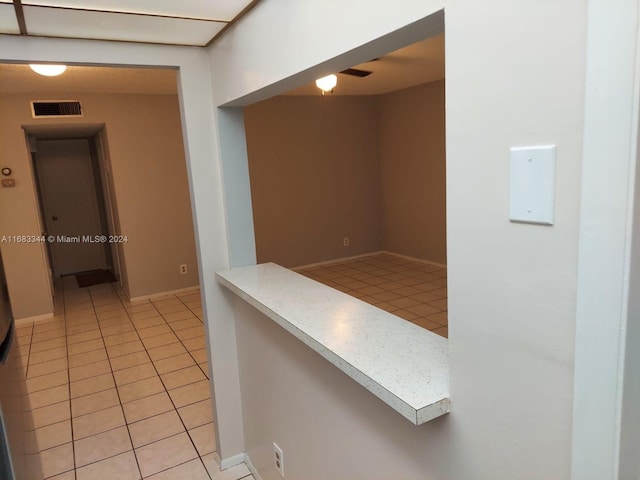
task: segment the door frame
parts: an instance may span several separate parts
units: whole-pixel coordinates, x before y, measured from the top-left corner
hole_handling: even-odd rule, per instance
[[[35,160],[34,155],[36,148],[36,141],[35,137],[30,135],[25,130],[25,138],[28,148],[29,160],[28,164],[31,181],[33,186],[34,198],[37,208],[35,209],[41,236],[46,232],[46,226],[43,217],[41,196],[38,179],[34,167]],[[47,268],[47,278],[52,297],[55,297],[55,288],[53,278],[53,272],[50,245],[45,242],[40,242],[42,254]]]
[[[104,207],[104,215],[108,235],[120,236],[120,231],[111,173],[111,163],[109,158],[105,124],[47,124],[38,126],[28,125],[22,125],[31,158],[29,164],[32,183],[35,192],[36,210],[39,224],[44,234],[46,227],[43,216],[43,202],[35,165],[34,150],[36,140],[53,140],[86,139],[90,145],[91,154],[96,156],[95,162],[100,178],[102,192],[98,192],[100,202]],[[105,246],[105,251],[109,265],[117,279],[119,286],[123,286],[120,245],[110,243],[109,247]],[[46,245],[43,250],[49,272],[52,295],[55,291],[53,283],[52,254],[50,246]]]
[[[103,126],[92,139],[93,144],[97,158],[97,163],[102,184],[103,204],[105,208],[105,213],[108,233],[112,235],[121,236],[121,232],[115,195],[113,193],[115,189],[109,153],[106,126]],[[124,257],[121,250],[123,245],[120,243],[109,242],[109,248],[111,255],[111,267],[115,276],[118,280],[119,285],[123,286],[121,263],[120,259]]]

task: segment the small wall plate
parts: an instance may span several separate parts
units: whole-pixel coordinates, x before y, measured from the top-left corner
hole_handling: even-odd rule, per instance
[[[556,148],[553,144],[548,146],[517,147],[511,149],[510,156],[510,220],[514,222],[529,223],[545,225],[553,225],[554,221],[555,166]]]

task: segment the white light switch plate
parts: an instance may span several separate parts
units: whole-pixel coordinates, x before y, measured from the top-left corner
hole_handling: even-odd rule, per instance
[[[510,221],[515,222],[521,222],[548,225],[552,225],[554,220],[555,168],[556,148],[554,144],[550,146],[516,147],[510,149]]]

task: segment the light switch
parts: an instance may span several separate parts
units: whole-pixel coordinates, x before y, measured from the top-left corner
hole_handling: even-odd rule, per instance
[[[554,221],[555,165],[556,149],[554,144],[550,146],[516,147],[510,149],[510,221],[515,222],[521,222],[548,225],[552,225]]]

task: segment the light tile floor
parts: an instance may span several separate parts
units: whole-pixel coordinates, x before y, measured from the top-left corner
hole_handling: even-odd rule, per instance
[[[448,338],[447,283],[447,268],[441,267],[387,253],[382,253],[348,260],[338,261],[311,267],[294,269],[299,273],[327,285],[351,295],[440,335]]]
[[[132,304],[118,287],[108,284],[79,289],[73,276],[63,278],[56,295],[56,314],[53,319],[20,326],[17,330],[18,343],[24,364],[34,424],[29,446],[32,453],[39,452],[44,478],[63,480],[110,479],[210,479],[221,480],[254,479],[245,464],[220,472],[214,459],[215,440],[201,304],[198,292],[167,296],[156,300]]]

